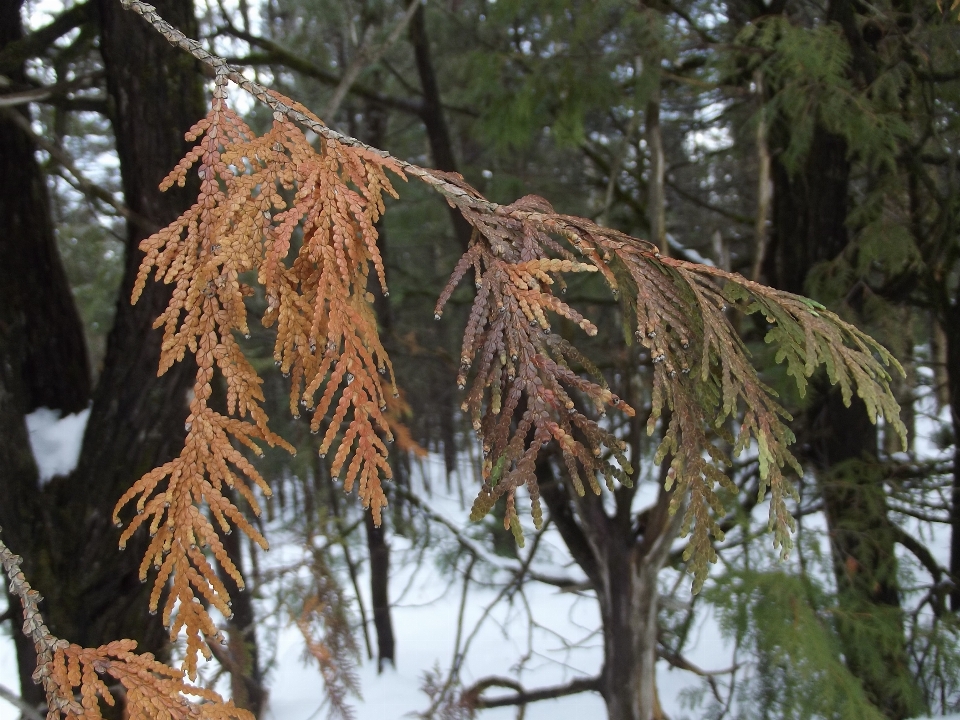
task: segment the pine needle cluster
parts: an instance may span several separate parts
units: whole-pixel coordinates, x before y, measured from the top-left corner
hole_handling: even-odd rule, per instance
[[[269,132],[258,138],[226,103],[226,76],[218,77],[209,113],[188,132],[188,141],[200,140],[166,178],[160,188],[185,184],[188,171],[195,166],[201,185],[196,203],[175,221],[140,244],[145,254],[133,293],[135,303],[150,276],[175,286],[169,305],[154,325],[164,329],[160,374],[191,352],[198,366],[186,427],[188,436],[180,456],[142,477],[116,504],[115,521],[122,526],[119,513],[131,503],[137,511],[122,533],[121,547],[141,525],[147,525],[152,539],[140,570],[144,581],[151,563],[158,571],[149,605],[154,612],[169,580],[171,586],[162,613],[173,639],[184,628],[187,635],[186,670],[194,677],[198,652],[210,658],[206,640],[220,635],[201,598],[228,618],[231,614],[229,597],[206,552],[243,588],[243,580],[219,539],[237,526],[265,549],[267,541],[222,491],[225,485],[236,490],[255,514],[261,513],[254,488],[269,496],[268,484],[230,439],[262,455],[258,442],[294,449],[268,428],[261,379],[243,353],[238,335],[249,336],[244,298],[255,291],[245,282],[256,279],[268,302],[263,324],[277,326],[274,357],[282,372],[291,379],[290,409],[297,418],[301,407],[312,413],[311,431],[319,431],[322,419],[328,419],[320,453],[337,445],[331,472],[342,475],[347,492],[357,483],[361,500],[378,521],[386,501],[380,481],[391,476],[386,443],[393,439],[386,414],[387,396],[397,394],[391,366],[379,340],[368,285],[371,268],[386,292],[383,262],[378,250],[375,224],[383,211],[382,193],[395,194],[384,169],[400,170],[377,155],[322,139],[317,151],[295,124],[278,113]],[[227,386],[225,413],[210,407],[215,370]],[[295,230],[303,236],[298,254],[289,260]]]

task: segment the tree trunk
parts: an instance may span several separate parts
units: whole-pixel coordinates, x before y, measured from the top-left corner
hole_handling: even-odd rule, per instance
[[[392,627],[389,598],[389,546],[386,542],[384,526],[375,527],[371,513],[365,511],[364,516],[370,560],[371,584],[371,596],[373,608],[373,620],[377,635],[378,672],[382,672],[387,665],[395,666],[395,640]]]
[[[412,17],[408,31],[410,42],[413,48],[418,75],[423,95],[423,109],[421,114],[430,148],[433,163],[437,169],[447,172],[458,172],[449,131],[444,114],[426,26],[426,6],[421,4]],[[436,379],[437,402],[441,414],[440,435],[443,445],[444,459],[448,478],[456,468],[456,398],[453,392],[456,369],[447,365],[439,367],[439,375]],[[466,251],[473,231],[472,227],[457,209],[448,205],[448,211],[455,237],[461,251]],[[438,347],[449,348],[447,323],[434,329]]]
[[[377,636],[378,673],[388,665],[395,667],[395,637],[393,632],[389,592],[390,547],[386,540],[386,525],[375,526],[371,512],[364,512],[365,529],[370,562],[372,604],[374,625]],[[369,101],[364,106],[363,140],[375,147],[383,147],[386,134],[388,117],[383,108]],[[381,335],[387,348],[391,349],[391,334],[392,320],[389,299],[383,295],[378,283],[371,279],[371,291],[375,297],[374,304]],[[381,223],[378,223],[378,248],[385,261],[387,257],[387,239]],[[391,450],[391,465],[396,467],[398,463],[398,451],[394,446]]]
[[[642,533],[638,536],[632,522],[631,505],[634,489],[624,488],[617,489],[617,513],[612,518],[605,512],[601,498],[589,493],[581,499],[566,482],[558,481],[548,459],[537,463],[537,481],[551,517],[575,560],[594,585],[600,607],[604,641],[604,663],[600,679],[600,691],[606,704],[609,720],[655,720],[658,711],[655,676],[659,625],[657,577],[667,557],[673,540],[677,537],[683,513],[669,514],[670,494],[661,488],[657,503],[649,512]]]
[[[649,240],[657,246],[662,254],[669,255],[669,246],[666,234],[665,195],[665,160],[660,119],[660,80],[658,76],[656,87],[646,109],[646,137],[650,155],[650,164],[648,188],[648,198]]]
[[[251,712],[256,717],[260,717],[267,700],[267,691],[265,687],[263,670],[261,666],[256,631],[256,620],[252,596],[249,588],[245,591],[240,589],[234,580],[218,562],[217,567],[218,576],[225,586],[231,598],[233,615],[228,620],[228,641],[226,651],[228,656],[222,663],[230,673],[230,696],[235,705]],[[244,535],[238,531],[221,536],[224,549],[239,571],[245,572],[241,544]],[[231,488],[225,488],[225,495],[234,505],[238,505],[236,494]]]
[[[119,533],[110,520],[116,499],[142,474],[175,455],[183,438],[186,398],[193,374],[191,367],[178,366],[162,378],[156,378],[160,335],[151,325],[169,298],[169,288],[150,284],[137,307],[129,306],[130,291],[142,256],[137,247],[146,229],[130,226],[121,294],[78,465],[71,478],[56,478],[37,493],[36,482],[3,474],[4,492],[15,486],[17,503],[29,509],[11,523],[2,502],[4,520],[32,536],[16,546],[27,558],[31,580],[46,598],[45,615],[53,633],[78,644],[93,647],[122,637],[138,640],[140,650],[164,656],[168,636],[158,618],[147,615],[149,588],[138,580],[144,538],[138,538],[123,555],[116,549]],[[195,64],[139,19],[111,0],[100,1],[101,41],[126,201],[130,209],[160,226],[174,219],[189,202],[187,190],[160,195],[157,185],[187,150],[182,134],[203,114],[202,88]],[[30,221],[19,230],[4,231],[0,247],[7,238],[17,238],[16,253],[37,253],[45,241],[47,261],[37,260],[13,282],[2,285],[31,300],[33,313],[56,297],[62,304],[54,311],[57,346],[26,333],[24,356],[13,364],[22,387],[21,413],[48,401],[47,385],[31,378],[41,373],[67,384],[51,396],[64,398],[54,406],[70,411],[87,406],[90,380],[76,311],[62,303],[71,297],[49,231],[47,239],[35,230],[47,223],[42,179],[16,130],[0,130],[0,162],[16,162],[15,169],[0,173],[6,179],[18,178],[16,189],[0,188],[0,196],[17,198],[15,209],[0,211],[1,223]],[[188,33],[197,29],[190,0],[165,0],[157,9]],[[7,32],[16,17],[6,1],[0,31]],[[34,663],[32,648],[19,646],[21,669]],[[39,320],[19,320],[19,327],[43,328]],[[3,258],[0,272],[16,267]],[[7,301],[3,313],[17,306]]]
[[[38,472],[30,447],[28,433],[20,403],[13,388],[20,383],[19,373],[5,360],[8,340],[5,333],[0,332],[0,392],[0,522],[6,543],[12,550],[24,557],[23,568],[26,573],[39,559],[29,555],[33,549],[33,524],[25,520],[36,517],[36,490],[24,492],[17,489],[21,482],[32,479],[35,484]],[[33,706],[38,706],[46,701],[42,687],[33,683],[31,677],[36,665],[36,659],[32,642],[20,631],[23,621],[22,614],[18,612],[19,600],[5,590],[11,621],[10,632],[15,644],[22,699]]]
[[[844,406],[838,389],[827,387],[806,412],[806,446],[811,449],[829,528],[839,603],[837,629],[846,664],[862,683],[869,699],[890,718],[907,718],[923,709],[908,663],[896,571],[895,536],[884,498],[882,479],[867,471],[870,463],[877,463],[877,430],[868,418],[864,404],[858,400],[849,408]],[[804,166],[792,174],[776,159],[773,164],[774,208],[771,254],[768,258],[767,276],[775,287],[802,294],[810,272],[816,264],[837,257],[848,245],[847,219],[850,172],[847,143],[817,126]],[[785,145],[789,130],[779,123],[780,142]]]
[[[137,246],[150,230],[131,225],[128,229],[124,271],[114,325],[109,336],[103,370],[99,380],[77,470],[60,491],[56,511],[75,517],[70,534],[63,534],[60,572],[70,579],[62,584],[51,621],[71,640],[91,646],[124,636],[138,639],[141,650],[165,654],[166,634],[158,619],[146,615],[149,586],[141,585],[138,577],[144,533],[116,560],[118,532],[110,520],[114,503],[124,491],[144,473],[175,456],[183,439],[187,391],[191,387],[193,371],[189,363],[180,363],[160,379],[156,376],[161,333],[151,327],[154,319],[166,305],[171,289],[150,282],[137,306],[130,306],[129,297],[142,256]],[[160,193],[157,185],[188,149],[182,135],[204,112],[201,81],[195,61],[170,45],[138,17],[111,0],[99,0],[100,39],[126,204],[131,210],[162,227],[173,219],[191,202],[190,189]],[[158,5],[159,13],[189,33],[196,31],[192,0],[165,0]],[[72,577],[69,568],[84,568],[79,577]]]
[[[37,588],[45,590],[56,585],[48,539],[52,533],[45,510],[49,507],[39,486],[37,470],[23,416],[42,406],[69,414],[83,410],[89,404],[91,379],[82,326],[58,251],[51,219],[45,177],[37,162],[33,140],[12,121],[0,113],[0,285],[5,293],[0,308],[0,522],[9,546],[24,558],[23,568]],[[15,611],[13,620],[22,698],[33,705],[45,701],[42,689],[31,681],[36,662],[33,645],[19,630],[22,621]],[[23,36],[20,13],[22,0],[0,0],[0,51]],[[25,82],[22,64],[11,73],[10,80],[18,85]],[[12,602],[9,607],[16,610],[20,603]]]
[[[437,169],[447,172],[457,172],[457,166],[447,125],[443,112],[438,84],[431,54],[425,19],[425,6],[421,5],[412,17],[409,28],[409,38],[414,51],[416,65],[424,99],[422,116],[434,165]],[[462,249],[466,251],[473,229],[456,208],[448,207],[455,235]]]
[[[946,339],[946,368],[947,384],[953,431],[954,447],[951,516],[951,542],[950,571],[954,585],[950,595],[950,608],[955,612],[960,611],[960,290],[952,305],[946,309],[947,317],[942,329]]]
[[[904,638],[895,546],[897,534],[888,514],[882,477],[876,473],[877,434],[862,402],[857,398],[849,409],[844,406],[839,392],[832,390],[819,405],[819,413],[814,422],[813,435],[820,489],[827,519],[839,605],[836,623],[847,667],[862,682],[868,698],[888,717],[898,719],[912,717],[924,709],[910,669]]]
[[[609,544],[605,562],[601,563],[602,590],[598,590],[603,626],[605,656],[601,682],[601,692],[605,700],[610,720],[654,720],[657,707],[656,684],[656,667],[659,624],[658,619],[658,590],[657,579],[673,540],[678,535],[680,513],[671,518],[662,518],[667,522],[659,529],[649,528],[651,543],[639,542],[630,547],[615,543]],[[661,489],[657,508],[665,517],[670,494]]]
[[[0,285],[4,290],[2,314],[3,331],[18,336],[19,343],[6,349],[19,357],[9,359],[19,368],[16,386],[9,389],[20,397],[20,408],[24,413],[40,407],[57,409],[68,415],[85,409],[90,399],[91,377],[82,325],[59,254],[51,219],[45,177],[35,158],[33,140],[10,119],[0,114],[0,273]],[[23,0],[0,0],[0,50],[22,37],[20,10]],[[17,84],[26,83],[22,65],[10,79]],[[18,111],[30,117],[23,105]]]

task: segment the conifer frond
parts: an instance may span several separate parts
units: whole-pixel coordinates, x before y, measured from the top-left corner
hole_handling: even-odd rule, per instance
[[[221,545],[219,533],[238,527],[265,549],[266,540],[222,492],[224,484],[237,490],[256,515],[260,510],[254,488],[270,496],[268,484],[230,439],[262,455],[258,442],[294,449],[268,428],[259,376],[245,357],[234,333],[249,335],[244,297],[253,292],[240,279],[255,274],[268,299],[263,324],[278,326],[274,356],[284,375],[291,375],[290,409],[297,418],[301,404],[314,413],[311,429],[316,432],[330,409],[334,408],[320,452],[336,447],[332,473],[342,474],[347,492],[357,483],[363,505],[370,507],[378,523],[386,501],[380,482],[390,476],[387,445],[393,437],[385,414],[388,394],[397,394],[392,369],[378,337],[368,282],[371,266],[385,292],[385,273],[374,226],[384,209],[382,193],[396,194],[384,172],[397,166],[370,153],[322,139],[320,151],[313,148],[298,127],[279,113],[267,134],[257,138],[225,101],[226,76],[218,75],[211,110],[186,136],[191,140],[203,137],[163,182],[162,189],[185,183],[188,171],[196,164],[201,187],[197,202],[177,220],[140,244],[145,255],[132,296],[136,302],[150,274],[175,286],[170,303],[154,325],[164,329],[160,374],[192,352],[198,365],[184,448],[178,458],[144,475],[117,503],[114,520],[121,526],[120,511],[135,500],[136,513],[121,536],[121,547],[145,523],[152,539],[140,570],[145,581],[151,563],[158,571],[150,601],[153,612],[168,581],[172,583],[162,613],[173,639],[182,628],[187,632],[186,671],[195,677],[197,654],[211,655],[206,640],[219,635],[200,598],[229,618],[231,601],[204,550],[208,549],[241,589],[244,581]],[[215,369],[225,379],[225,414],[210,407]],[[303,242],[293,262],[287,262],[294,230],[302,230]]]
[[[846,139],[851,154],[862,158],[873,167],[895,168],[898,150],[911,131],[901,106],[902,67],[895,63],[870,82],[870,87],[860,91],[850,77],[851,50],[840,24],[832,21],[811,29],[784,15],[764,15],[744,27],[737,36],[736,44],[764,51],[743,53],[736,62],[745,61],[748,67],[762,72],[769,86],[776,89],[766,112],[771,114],[782,113],[791,128],[790,141],[782,154],[782,162],[794,171],[807,155],[818,124]]]
[[[802,395],[815,368],[824,365],[830,382],[840,386],[845,404],[850,404],[854,390],[865,403],[872,421],[882,418],[905,440],[905,429],[899,418],[899,408],[891,392],[889,367],[903,372],[897,360],[877,342],[813,301],[752,282],[732,272],[658,256],[634,242],[612,242],[600,235],[600,247],[615,254],[634,284],[636,337],[650,351],[654,364],[653,406],[647,429],[651,432],[664,407],[672,411],[656,460],[673,455],[667,483],[678,482],[674,511],[687,490],[690,494],[682,531],[694,533],[686,557],[692,561],[696,591],[705,580],[707,563],[716,559],[709,536],[723,537],[711,513],[722,513],[722,505],[714,490],[716,483],[735,493],[738,489],[721,469],[731,462],[710,438],[718,437],[732,444],[734,456],[754,447],[760,464],[760,500],[771,490],[769,525],[783,556],[792,546],[793,521],[785,499],[796,496],[795,486],[784,477],[785,467],[803,473],[788,447],[796,438],[784,422],[792,419],[777,401],[775,392],[760,380],[740,337],[728,319],[728,310],[763,314],[768,330],[765,341],[777,346],[776,362],[785,362]],[[731,434],[726,423],[739,419],[739,427]]]
[[[214,691],[186,683],[184,673],[158,661],[149,653],[135,654],[136,641],[121,640],[93,649],[62,642],[52,660],[43,670],[56,685],[54,697],[48,697],[48,719],[102,720],[101,702],[112,707],[117,701],[108,686],[117,682],[124,688],[124,703],[127,717],[150,720],[253,720],[254,716],[249,711],[238,708],[230,701],[225,701]]]
[[[22,632],[34,645],[38,662],[32,679],[44,688],[48,705],[47,720],[71,719],[98,720],[102,719],[100,702],[113,706],[116,700],[105,677],[111,678],[123,686],[126,717],[151,720],[255,720],[252,714],[224,701],[216,692],[186,683],[184,672],[159,663],[150,653],[135,655],[136,642],[131,640],[116,641],[95,649],[79,647],[51,634],[39,610],[40,594],[31,587],[21,570],[21,558],[13,554],[0,539],[0,564],[8,577],[10,594],[21,602],[23,618]]]
[[[570,391],[578,391],[592,403],[595,412],[602,415],[608,406],[632,415],[635,411],[611,392],[599,373],[574,346],[551,331],[548,312],[574,323],[590,336],[598,332],[592,323],[549,291],[560,272],[596,272],[599,266],[573,260],[573,255],[536,224],[523,220],[525,211],[553,212],[545,199],[528,196],[503,209],[503,214],[485,216],[463,213],[478,231],[438,302],[436,313],[438,320],[454,286],[472,265],[477,292],[464,334],[458,385],[465,389],[468,375],[474,378],[463,405],[484,445],[483,484],[470,516],[476,521],[488,513],[501,496],[508,498],[505,525],[523,545],[515,503],[515,490],[526,485],[531,501],[535,527],[542,527],[542,511],[534,472],[537,455],[544,445],[556,441],[578,494],[585,494],[583,475],[592,492],[599,494],[598,473],[602,473],[612,490],[614,479],[628,484],[631,469],[624,453],[627,445],[579,409]],[[570,367],[584,366],[594,379],[585,378]],[[603,457],[604,446],[614,455],[616,465]],[[550,258],[551,250],[562,258]]]
[[[593,491],[599,492],[596,473],[627,483],[631,471],[620,440],[578,411],[569,391],[574,389],[601,411],[608,405],[632,415],[633,410],[609,392],[599,379],[594,383],[569,369],[572,363],[590,372],[590,362],[550,332],[546,311],[568,318],[591,335],[597,328],[549,292],[557,272],[599,271],[616,294],[653,364],[652,410],[647,425],[651,434],[666,408],[669,416],[655,462],[672,457],[666,484],[677,484],[673,511],[688,498],[681,532],[693,535],[686,553],[699,590],[706,576],[708,563],[717,560],[711,539],[724,537],[716,519],[724,510],[716,486],[735,494],[738,489],[723,469],[731,462],[716,439],[728,441],[735,455],[752,448],[759,454],[761,499],[771,491],[770,526],[782,554],[789,552],[794,522],[785,503],[796,489],[784,476],[785,468],[803,472],[788,448],[795,438],[785,421],[792,420],[751,364],[748,351],[728,318],[728,312],[762,313],[769,328],[766,336],[803,394],[809,376],[822,364],[849,404],[854,390],[864,401],[872,419],[884,418],[904,437],[898,407],[890,391],[888,366],[903,371],[891,354],[871,338],[813,301],[752,282],[734,273],[663,257],[652,244],[598,226],[587,220],[556,214],[544,199],[528,197],[488,214],[463,211],[477,231],[440,299],[438,315],[452,288],[472,266],[476,268],[477,295],[466,327],[461,362],[461,386],[469,373],[474,379],[465,401],[484,446],[483,486],[474,505],[473,518],[483,517],[501,495],[507,494],[507,523],[519,535],[513,496],[519,485],[528,485],[535,524],[540,525],[540,509],[533,469],[537,453],[547,442],[557,441],[575,489],[583,494],[582,468]],[[617,464],[598,460],[603,446],[609,449]],[[726,426],[736,419],[740,426],[734,433]],[[572,261],[576,253],[587,262]]]
[[[294,621],[305,641],[305,657],[316,662],[323,678],[329,717],[333,720],[352,720],[356,715],[348,701],[350,696],[359,696],[360,684],[356,669],[359,654],[347,612],[349,602],[324,556],[324,552],[311,545],[311,560],[309,564],[309,582],[306,586],[297,588],[296,596],[303,599]]]

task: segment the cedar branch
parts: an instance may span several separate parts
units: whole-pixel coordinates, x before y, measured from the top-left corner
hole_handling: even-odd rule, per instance
[[[527,487],[535,527],[541,527],[542,512],[534,467],[541,448],[557,445],[577,494],[600,493],[599,474],[611,490],[615,481],[629,485],[632,471],[624,442],[595,419],[609,408],[632,416],[636,411],[611,392],[598,368],[570,342],[552,331],[548,313],[573,322],[590,336],[599,328],[552,292],[566,272],[597,272],[623,303],[625,330],[633,332],[653,365],[652,407],[646,429],[651,434],[664,411],[670,410],[655,463],[672,457],[665,487],[677,486],[670,512],[685,504],[680,535],[694,534],[684,558],[692,561],[697,592],[717,556],[709,538],[724,538],[716,517],[724,512],[716,486],[738,491],[724,468],[732,463],[722,446],[713,444],[718,433],[733,449],[733,457],[755,444],[759,452],[760,496],[771,491],[770,526],[783,555],[789,551],[794,523],[784,501],[796,492],[783,471],[803,472],[788,447],[795,439],[786,422],[792,419],[759,377],[726,311],[731,305],[746,314],[761,313],[769,329],[765,340],[777,347],[776,361],[784,363],[802,395],[815,368],[825,365],[830,382],[840,385],[845,404],[856,394],[866,402],[872,419],[883,417],[905,438],[886,366],[903,372],[893,356],[873,339],[813,301],[752,282],[735,273],[665,257],[654,243],[625,235],[582,218],[558,214],[545,199],[529,195],[505,207],[488,201],[457,174],[426,169],[332,130],[307,109],[253,81],[166,22],[143,0],[121,0],[124,7],[140,14],[169,41],[215,70],[219,84],[230,79],[274,111],[275,122],[307,126],[334,148],[349,149],[365,162],[418,178],[442,194],[473,228],[473,236],[436,305],[437,320],[458,283],[472,270],[477,291],[464,334],[457,385],[467,391],[463,407],[484,445],[483,484],[470,517],[482,518],[502,495],[506,500],[506,523],[522,546],[522,532],[515,506],[516,490]],[[326,453],[350,403],[346,389],[320,452]],[[334,460],[338,468],[344,464],[361,429],[351,427]],[[314,422],[334,409],[329,388],[314,415]],[[724,430],[726,419],[739,418],[741,427],[730,434]],[[376,254],[373,258],[385,291],[382,267]],[[325,359],[317,378],[332,369]],[[582,412],[574,398],[590,400]],[[310,401],[318,383],[312,383],[305,398]],[[372,327],[370,341],[382,352]],[[359,437],[378,442],[368,430]],[[289,232],[300,215],[285,224]],[[357,455],[349,468],[360,467]],[[358,312],[369,313],[360,302]]]
[[[116,700],[104,680],[108,676],[122,685],[125,691],[127,716],[152,720],[253,720],[251,713],[234,706],[231,700],[226,702],[214,691],[184,683],[182,672],[156,661],[150,653],[139,655],[133,653],[137,643],[130,640],[115,641],[95,649],[81,648],[53,635],[44,622],[39,606],[42,597],[28,582],[21,568],[22,558],[16,555],[0,539],[0,562],[10,581],[9,590],[21,603],[24,621],[21,630],[35,645],[38,664],[32,678],[45,689],[48,707],[47,720],[67,719],[102,720],[99,704],[115,705]],[[0,696],[16,704],[26,716],[33,718],[39,713],[0,685]],[[205,701],[199,705],[187,699],[188,694]]]

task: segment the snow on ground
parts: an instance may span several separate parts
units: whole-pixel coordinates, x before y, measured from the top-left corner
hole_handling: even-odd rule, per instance
[[[445,673],[452,662],[463,588],[462,573],[439,568],[436,555],[456,546],[446,530],[438,527],[433,530],[437,539],[419,567],[411,561],[416,551],[405,537],[390,537],[392,556],[391,594],[397,604],[392,613],[397,646],[397,667],[378,675],[375,661],[364,664],[360,673],[363,700],[354,702],[358,720],[379,720],[402,717],[429,707],[429,698],[419,690],[423,673],[437,666]],[[596,675],[602,661],[602,639],[594,632],[599,626],[599,612],[593,599],[532,582],[523,599],[499,603],[483,622],[472,641],[462,665],[461,679],[464,686],[489,675],[508,676],[529,650],[526,607],[531,608],[539,627],[532,631],[534,654],[526,660],[520,680],[528,689],[564,683],[576,677]],[[315,667],[302,662],[302,640],[294,627],[280,632],[272,681],[268,720],[307,720],[324,717],[323,693]],[[603,701],[592,693],[529,705],[525,720],[578,720],[605,716]],[[456,487],[447,495],[441,457],[430,457],[421,467],[434,491],[428,501],[432,509],[463,528],[469,528],[469,507],[462,506]],[[462,638],[469,637],[499,589],[471,587],[465,607]],[[485,720],[505,720],[516,717],[515,707],[483,711]],[[563,547],[558,537],[546,537],[540,547],[556,558]],[[580,574],[551,565],[539,568],[581,579]],[[360,585],[364,593],[369,587],[369,576],[362,577]],[[566,647],[582,640],[582,647]],[[468,479],[467,502],[472,498]],[[370,608],[368,595],[363,601]]]
[[[31,448],[39,471],[41,485],[58,475],[66,475],[73,471],[78,461],[85,429],[90,412],[89,408],[62,418],[59,410],[42,407],[25,416]]]

